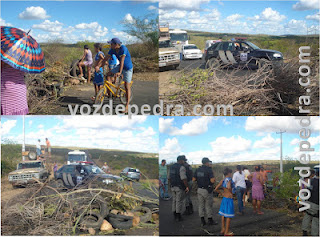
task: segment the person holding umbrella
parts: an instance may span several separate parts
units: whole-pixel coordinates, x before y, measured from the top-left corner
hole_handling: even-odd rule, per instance
[[[1,115],[24,115],[28,114],[27,91],[26,85],[24,79],[24,73],[42,73],[45,69],[44,55],[39,45],[31,36],[19,29],[11,27],[7,27],[1,26]]]

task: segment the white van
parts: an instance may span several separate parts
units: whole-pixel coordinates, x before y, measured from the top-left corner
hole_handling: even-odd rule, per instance
[[[86,162],[88,161],[88,157],[86,153],[86,152],[78,150],[76,150],[68,152],[68,156],[67,163],[68,165],[73,164],[77,164],[81,162]]]

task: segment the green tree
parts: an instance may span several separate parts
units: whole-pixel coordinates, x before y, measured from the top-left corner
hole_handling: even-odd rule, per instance
[[[150,18],[148,15],[144,17],[133,17],[129,19],[124,20],[121,22],[125,29],[123,30],[127,33],[132,36],[134,36],[139,39],[144,43],[148,42],[153,44],[153,46],[158,47],[158,18]]]

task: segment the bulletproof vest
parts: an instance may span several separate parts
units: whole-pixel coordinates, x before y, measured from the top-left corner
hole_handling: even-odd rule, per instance
[[[185,166],[186,170],[187,182],[188,180],[188,182],[192,180],[193,174],[192,168],[189,164]]]
[[[178,187],[182,189],[184,188],[184,185],[182,179],[181,181],[180,173],[180,169],[182,165],[178,163],[176,163],[170,167],[170,178],[171,186],[174,187]]]
[[[196,172],[198,186],[199,188],[203,188],[207,189],[209,185],[212,185],[210,181],[209,174],[210,167],[209,169],[209,167],[202,165],[204,166],[199,167]]]
[[[311,192],[311,196],[309,200],[309,201],[318,205],[319,205],[319,178],[312,178],[310,184],[311,182],[311,188],[310,186]]]

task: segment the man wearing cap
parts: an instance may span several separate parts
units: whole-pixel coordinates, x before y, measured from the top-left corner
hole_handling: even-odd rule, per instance
[[[309,231],[310,231],[310,223],[311,225],[311,236],[319,236],[319,164],[314,167],[315,172],[315,176],[310,180],[310,185],[309,189],[311,193],[311,197],[308,199],[307,203],[310,204],[310,208],[305,211],[305,215],[303,219],[302,224],[303,236],[307,236]]]
[[[172,211],[174,215],[175,220],[180,221],[182,220],[181,214],[183,205],[183,201],[185,194],[189,192],[188,184],[187,182],[186,169],[184,166],[185,161],[187,160],[185,156],[181,155],[177,157],[177,163],[174,164],[170,167],[169,178],[168,178],[171,184],[172,198]]]
[[[206,157],[202,159],[202,163],[203,165],[198,168],[195,172],[194,174],[193,181],[197,181],[198,187],[197,193],[198,197],[199,209],[199,214],[201,221],[201,226],[207,225],[206,224],[205,218],[205,214],[207,215],[208,219],[208,224],[211,225],[217,224],[217,222],[212,219],[213,211],[213,185],[215,181],[215,180],[211,166],[211,161],[207,158]]]
[[[115,67],[109,72],[108,73],[107,77],[109,82],[112,82],[112,78],[114,75],[117,79],[120,75],[123,75],[123,80],[125,84],[126,93],[126,97],[127,101],[126,106],[125,113],[127,113],[131,95],[131,91],[130,84],[132,79],[133,71],[133,65],[131,60],[131,56],[129,52],[129,51],[125,45],[122,45],[122,42],[117,38],[113,38],[112,40],[108,42],[111,46],[111,48],[108,53],[108,54],[104,59],[102,62],[102,65],[106,65],[104,64],[112,57],[113,53],[121,63]]]

